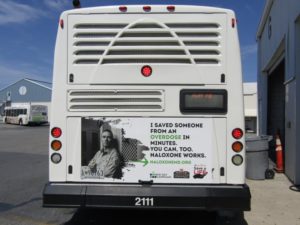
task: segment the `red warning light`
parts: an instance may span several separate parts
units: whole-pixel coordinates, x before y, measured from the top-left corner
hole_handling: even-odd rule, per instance
[[[143,10],[146,12],[150,12],[151,10],[151,6],[143,6]]]
[[[61,28],[63,29],[64,27],[64,20],[62,19],[60,19],[59,23]]]
[[[235,28],[236,23],[236,19],[234,18],[232,18],[231,22],[232,28]]]
[[[174,12],[175,10],[175,6],[171,5],[172,6],[167,6],[167,10],[170,12]]]
[[[146,65],[147,66],[143,66],[141,70],[142,75],[146,77],[149,77],[152,73],[152,68],[150,66]]]
[[[127,7],[125,6],[120,6],[119,9],[121,12],[126,12],[127,11]]]

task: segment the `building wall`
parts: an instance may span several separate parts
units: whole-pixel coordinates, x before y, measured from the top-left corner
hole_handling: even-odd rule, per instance
[[[244,98],[245,118],[245,125],[246,131],[252,131],[255,133],[257,133],[257,117],[258,113],[257,112],[258,108],[257,103],[257,83],[245,83],[243,84],[244,88]]]
[[[0,103],[2,103],[8,100],[9,100],[8,93],[10,93],[10,100],[14,102],[42,102],[51,101],[51,89],[46,88],[23,79],[1,90],[0,91]]]
[[[29,103],[33,104],[34,105],[46,105],[48,108],[48,121],[50,121],[51,115],[51,89],[40,85],[29,81],[25,79],[23,79],[1,90],[0,91],[0,116],[4,109],[6,101],[10,101],[10,104]]]
[[[285,66],[284,77],[285,99],[285,148],[285,157],[286,173],[292,181],[300,185],[300,139],[296,138],[300,132],[300,94],[295,91],[300,89],[299,85],[300,73],[299,65],[300,33],[299,29],[300,7],[300,0],[268,0],[267,5],[271,6],[269,10],[265,10],[262,21],[266,18],[266,23],[259,26],[263,30],[259,30],[257,39],[258,43],[258,88],[259,122],[259,130],[261,134],[266,134],[268,129],[267,126],[268,116],[267,112],[268,100],[268,77],[280,62],[284,59]],[[299,115],[297,116],[297,111]]]

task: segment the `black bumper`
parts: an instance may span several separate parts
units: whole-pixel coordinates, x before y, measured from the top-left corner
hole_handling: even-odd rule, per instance
[[[49,183],[45,185],[43,193],[43,207],[90,207],[113,208],[153,208],[176,209],[192,209],[215,210],[229,210],[246,211],[250,210],[250,201],[251,197],[248,185],[186,185],[182,186],[176,185],[124,185],[86,184]]]

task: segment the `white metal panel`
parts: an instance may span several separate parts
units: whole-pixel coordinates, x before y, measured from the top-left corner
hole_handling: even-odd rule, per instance
[[[184,16],[180,14],[161,14],[162,7],[155,7],[155,11],[160,9],[160,13],[154,14],[132,14],[124,15],[118,14],[113,20],[109,14],[111,8],[107,11],[102,8],[90,10],[84,9],[67,12],[62,15],[66,26],[59,29],[57,40],[54,71],[53,94],[52,99],[54,103],[52,107],[53,118],[50,126],[61,126],[63,133],[67,131],[66,117],[161,117],[212,118],[211,114],[189,115],[181,113],[179,107],[179,94],[181,89],[223,89],[228,90],[228,113],[212,116],[221,120],[226,119],[226,124],[217,122],[216,133],[221,136],[226,134],[227,141],[219,141],[214,145],[218,147],[218,152],[222,151],[225,142],[229,150],[227,159],[220,156],[220,166],[225,164],[228,178],[226,183],[244,183],[244,166],[238,167],[232,165],[231,158],[233,154],[230,150],[233,139],[229,136],[233,128],[238,127],[244,128],[241,69],[238,40],[236,28],[231,27],[231,18],[235,18],[234,14],[227,10],[209,10],[203,14],[199,12],[205,12],[206,8],[196,7],[177,7],[184,12],[194,12]],[[221,64],[215,65],[179,64],[159,65],[151,64],[154,73],[149,78],[141,77],[139,65],[104,65],[94,68],[90,65],[84,66],[73,65],[71,60],[67,62],[68,56],[74,52],[69,49],[67,53],[68,40],[67,36],[71,31],[73,22],[68,23],[68,13],[72,13],[74,17],[77,11],[82,17],[97,18],[102,22],[102,16],[106,20],[118,22],[121,16],[121,21],[135,19],[139,16],[163,21],[163,23],[181,22],[187,20],[200,22],[201,17],[205,22],[217,21],[221,26],[220,31],[223,36],[215,41],[217,48],[213,43],[209,43],[220,52]],[[87,89],[94,90],[105,89],[109,90],[120,89],[136,89],[138,83],[138,89],[150,90],[154,88],[165,91],[165,110],[160,112],[120,112],[67,112],[67,90],[82,90]],[[63,161],[58,165],[50,165],[50,181],[66,181],[67,166],[66,153],[62,148]],[[191,47],[195,50],[208,50],[207,46],[203,47],[201,43],[207,44],[209,40],[199,37],[200,45]],[[68,77],[69,73],[74,73],[74,83],[68,83]],[[185,46],[190,47],[195,38],[190,38],[182,40],[189,43]],[[221,73],[225,73],[225,82],[221,84],[220,77]],[[74,46],[75,51],[83,50],[82,46]],[[115,46],[112,50],[125,50]],[[88,12],[94,14],[88,16],[83,14]],[[124,37],[128,43],[131,37]],[[91,50],[97,50],[96,46],[92,46]],[[220,178],[221,182],[225,182],[225,178]],[[65,136],[61,140],[66,143]],[[174,50],[179,50],[177,45]]]
[[[172,83],[181,84],[190,82],[192,80],[197,83],[220,83],[220,76],[226,68],[225,63],[226,46],[225,43],[227,20],[226,14],[211,14],[170,14],[166,16],[165,14],[147,14],[146,16],[142,14],[114,14],[72,15],[68,16],[69,21],[68,26],[68,35],[69,39],[68,44],[68,71],[75,76],[74,83],[83,84],[108,84],[115,80],[119,83],[136,83],[141,84],[147,81],[148,84],[153,83]],[[141,66],[149,63],[153,68],[153,75],[147,78],[143,77],[140,72]],[[135,26],[144,26],[149,24],[158,26],[161,28],[135,28]],[[177,79],[173,79],[174,73],[181,74],[186,74],[188,70],[189,80],[184,76],[178,76]],[[165,42],[168,46],[160,46]],[[136,42],[136,46],[131,44]]]
[[[67,119],[67,140],[66,144],[67,148],[67,152],[66,157],[67,157],[66,161],[67,179],[69,181],[74,181],[80,172],[80,167],[78,166],[81,162],[81,146],[82,148],[81,139],[82,135],[81,133],[82,129],[81,124],[81,118],[79,117],[70,117],[68,118]],[[72,173],[69,173],[68,168],[70,165],[72,168]]]

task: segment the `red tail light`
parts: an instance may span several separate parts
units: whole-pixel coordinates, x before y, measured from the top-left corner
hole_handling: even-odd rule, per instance
[[[51,134],[54,138],[59,138],[62,134],[62,132],[60,128],[56,127],[54,127],[53,129],[52,127]]]
[[[232,131],[232,135],[235,139],[239,139],[243,137],[243,133],[242,129],[238,128],[236,128]]]

